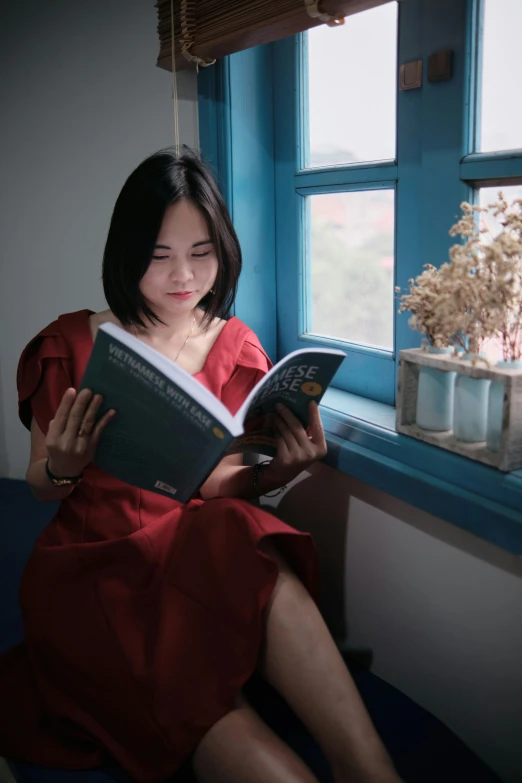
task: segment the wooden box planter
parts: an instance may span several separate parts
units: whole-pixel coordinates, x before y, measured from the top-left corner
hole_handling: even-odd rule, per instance
[[[491,466],[506,472],[522,468],[522,369],[507,369],[496,367],[487,367],[483,362],[474,366],[458,357],[446,354],[432,354],[420,348],[400,351],[398,390],[396,413],[396,428],[398,432]],[[487,447],[486,442],[472,443],[457,440],[451,430],[443,432],[435,432],[422,429],[416,424],[416,412],[419,377],[419,369],[423,365],[447,372],[457,372],[478,379],[486,379],[504,384],[502,431],[499,451],[492,451]]]

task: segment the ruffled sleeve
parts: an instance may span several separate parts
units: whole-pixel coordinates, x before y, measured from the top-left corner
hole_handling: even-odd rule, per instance
[[[264,351],[257,337],[252,331],[248,330],[238,355],[235,368],[229,380],[222,389],[221,400],[231,413],[235,414],[251,391],[273,365]]]
[[[44,434],[47,433],[49,423],[53,418],[65,391],[73,385],[72,359],[69,348],[61,332],[58,321],[55,321],[43,330],[27,345],[22,354],[18,365],[17,382],[19,405],[19,417],[26,428],[30,429],[33,417]]]

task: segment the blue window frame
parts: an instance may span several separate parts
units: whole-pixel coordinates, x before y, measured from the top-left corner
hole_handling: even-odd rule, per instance
[[[460,177],[460,162],[463,157],[466,137],[464,105],[467,88],[465,58],[467,32],[465,2],[409,0],[398,4],[398,63],[425,60],[434,51],[452,49],[454,66],[453,78],[445,82],[427,83],[425,62],[422,88],[397,93],[397,155],[394,161],[375,164],[350,164],[329,169],[307,169],[303,167],[303,119],[306,96],[306,44],[302,37],[284,40],[274,45],[275,71],[286,76],[276,82],[274,111],[276,135],[277,257],[286,259],[284,264],[278,264],[278,292],[284,291],[284,297],[278,296],[279,339],[282,352],[286,352],[305,342],[326,342],[320,338],[307,335],[303,326],[306,307],[304,279],[307,241],[306,213],[302,196],[314,193],[324,193],[333,188],[344,191],[381,187],[394,188],[396,192],[396,222],[395,283],[404,289],[409,278],[421,272],[424,262],[441,263],[448,257],[448,231],[458,211],[460,202],[470,196],[469,186]],[[385,351],[348,343],[338,343],[348,354],[335,380],[338,388],[391,405],[395,402],[396,376],[396,358],[400,349],[417,346],[421,338],[408,327],[408,316],[396,316],[392,350]],[[340,100],[342,95],[342,74],[338,74]]]
[[[279,345],[282,354],[307,343],[338,344],[348,355],[335,380],[338,388],[391,405],[395,403],[397,360],[399,350],[419,345],[421,337],[408,327],[408,314],[396,316],[392,351],[386,351],[309,335],[306,328],[309,293],[306,263],[310,245],[305,196],[336,191],[350,191],[384,187],[396,189],[396,223],[395,282],[404,290],[409,278],[416,276],[428,262],[438,265],[447,260],[450,242],[448,231],[457,216],[461,201],[478,200],[479,187],[520,181],[522,152],[478,153],[480,97],[481,41],[485,0],[411,0],[398,4],[398,64],[423,60],[423,88],[397,92],[397,153],[395,161],[372,164],[350,164],[328,169],[305,169],[306,129],[306,36],[284,40],[274,45],[274,72],[286,76],[275,80],[274,101],[276,176],[276,221]],[[431,53],[448,49],[452,51],[453,73],[449,81],[430,83],[427,79],[427,60]],[[338,74],[340,101],[342,97],[342,74]]]
[[[302,281],[306,271],[303,247],[306,240],[303,197],[309,193],[383,186],[396,188],[396,283],[403,289],[428,261],[438,265],[448,258],[449,232],[463,200],[477,199],[480,187],[522,183],[522,150],[477,153],[481,26],[484,3],[492,0],[409,0],[399,4],[398,63],[423,60],[423,88],[397,93],[397,159],[377,166],[356,164],[320,170],[303,169],[300,148],[302,93],[302,41],[297,37],[237,53],[200,72],[198,83],[201,150],[216,170],[243,248],[244,266],[234,313],[254,329],[273,360],[301,345],[306,312]],[[334,388],[328,391],[321,409],[329,444],[328,463],[514,552],[522,555],[522,470],[508,475],[394,432],[395,360],[401,349],[419,345],[420,337],[408,327],[408,315],[396,316],[393,352],[350,349]],[[452,79],[434,84],[427,81],[427,59],[431,53],[447,49],[453,51]]]

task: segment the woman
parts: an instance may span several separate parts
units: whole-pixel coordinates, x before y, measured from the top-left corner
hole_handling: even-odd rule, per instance
[[[234,413],[270,364],[256,336],[236,318],[224,319],[234,299],[241,263],[240,249],[226,207],[210,174],[194,154],[186,151],[179,157],[167,149],[146,159],[126,181],[113,212],[103,262],[103,283],[109,309],[98,314],[86,310],[61,316],[29,343],[20,360],[18,382],[21,420],[31,431],[31,455],[26,480],[41,501],[62,501],[57,514],[38,539],[23,578],[20,592],[26,642],[0,660],[0,696],[3,702],[0,754],[56,768],[92,768],[113,757],[138,783],[161,783],[190,758],[198,781],[310,783],[316,779],[306,765],[266,726],[241,694],[244,685],[256,669],[279,691],[317,739],[331,765],[335,781],[398,781],[394,770],[311,596],[316,588],[316,560],[311,540],[245,501],[282,486],[327,452],[317,405],[311,407],[308,433],[286,408],[275,417],[278,453],[261,471],[242,466],[237,457],[225,457],[201,488],[200,497],[186,504],[134,488],[105,474],[92,463],[99,437],[116,411],[110,411],[96,424],[101,399],[88,389],[76,394],[100,323],[112,320],[192,373]]]

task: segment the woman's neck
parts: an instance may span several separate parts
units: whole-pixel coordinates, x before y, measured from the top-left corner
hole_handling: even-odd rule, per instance
[[[200,325],[203,314],[198,308],[194,308],[192,311],[183,313],[178,316],[174,316],[171,314],[157,314],[161,319],[162,323],[152,322],[147,321],[147,327],[145,328],[138,326],[132,328],[132,333],[141,338],[145,338],[152,342],[165,343],[176,341],[182,336],[187,334],[190,329],[195,332]]]
[[[96,313],[90,318],[91,330],[94,338],[98,328],[103,322],[111,322],[119,326],[140,339],[159,345],[165,345],[179,341],[181,337],[186,336],[192,327],[192,337],[201,332],[202,321],[204,316],[203,311],[198,307],[191,311],[181,314],[177,318],[161,316],[163,323],[152,323],[145,319],[146,327],[134,326],[124,326],[110,309]]]

